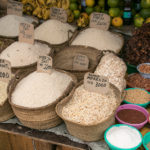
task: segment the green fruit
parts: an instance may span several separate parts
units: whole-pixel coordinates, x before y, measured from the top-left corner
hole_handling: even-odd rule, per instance
[[[150,8],[150,0],[141,0],[141,7],[144,8]]]
[[[101,7],[98,5],[94,7],[94,11],[96,12],[100,12],[101,11]]]
[[[104,7],[105,5],[105,0],[99,0],[98,3],[98,4],[100,7]]]
[[[69,9],[73,11],[76,10],[78,7],[77,3],[71,3],[69,8],[71,8]]]
[[[87,7],[86,10],[85,10],[88,15],[90,15],[94,10],[94,8],[92,7]]]
[[[137,14],[133,17],[136,18],[141,17],[141,15],[139,14]]]
[[[134,25],[137,27],[141,27],[143,25],[144,19],[145,18],[140,17],[136,17],[134,20]]]
[[[110,8],[109,11],[109,15],[112,17],[118,17],[120,14],[120,9],[118,8]]]
[[[112,8],[117,7],[119,4],[119,0],[108,0],[108,6]]]
[[[140,15],[144,18],[146,18],[150,17],[150,8],[148,9],[143,9],[140,11]]]
[[[80,11],[78,10],[74,10],[73,12],[75,19],[78,19],[80,15]]]

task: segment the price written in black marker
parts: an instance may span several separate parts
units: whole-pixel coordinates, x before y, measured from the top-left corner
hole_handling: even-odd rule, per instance
[[[11,63],[9,61],[2,59],[0,59],[0,80],[5,82],[9,82],[11,79]]]
[[[91,14],[90,21],[90,27],[99,28],[103,30],[108,30],[110,25],[110,16],[104,13],[97,13],[95,12]]]
[[[37,65],[37,70],[38,72],[42,72],[51,74],[52,72],[52,67],[53,61],[51,57],[49,56],[39,56],[39,59]]]
[[[67,22],[67,14],[66,10],[62,9],[64,8],[59,8],[53,7],[50,9],[50,18],[58,20],[62,22]]]
[[[97,75],[93,73],[86,73],[84,77],[84,88],[89,91],[92,92],[107,94],[109,91],[109,85],[108,78],[106,77]]]

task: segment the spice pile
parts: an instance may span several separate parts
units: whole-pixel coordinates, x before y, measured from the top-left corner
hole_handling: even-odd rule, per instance
[[[2,52],[0,55],[0,58],[5,59],[11,62],[11,66],[13,67],[24,66],[32,64],[36,62],[37,62],[38,59],[40,55],[47,55],[49,54],[51,49],[50,48],[48,45],[40,43],[41,42],[35,42],[34,45],[26,43],[19,42],[15,42],[13,43],[4,50]]]
[[[35,29],[35,39],[36,39],[40,40],[45,41],[51,44],[61,44],[67,41],[68,39],[68,33],[70,29],[73,33],[74,32],[76,28],[72,26],[67,23],[63,23],[57,20],[49,20],[45,22]]]
[[[136,65],[143,63],[150,62],[150,23],[146,24],[145,24],[140,28],[136,30],[131,38],[130,38],[125,46],[123,57],[124,57],[125,61],[129,63],[129,64]]]
[[[140,64],[139,71],[146,74],[150,74],[150,65],[146,64],[142,64],[141,66]]]
[[[131,87],[143,88],[147,90],[149,90],[150,88],[150,79],[143,78],[140,74],[136,73],[135,74],[129,75],[126,80],[127,80],[127,85]]]
[[[119,53],[119,52],[121,49],[123,45],[123,40],[120,36],[109,31],[106,31],[94,28],[89,28],[87,29],[86,29],[80,32],[79,34],[74,40],[71,45],[80,45],[93,47],[99,50],[110,50],[116,52],[114,53]]]
[[[150,94],[148,94],[145,90],[139,89],[130,89],[126,91],[126,93],[125,100],[129,102],[137,104],[141,104],[146,103],[150,101]]]
[[[12,102],[17,105],[26,107],[31,108],[35,108],[45,106],[52,103],[58,99],[59,97],[63,95],[70,83],[71,83],[72,79],[69,75],[56,71],[53,70],[52,74],[44,73],[34,72],[30,74],[26,77],[21,80],[17,85],[15,89],[12,94]]]

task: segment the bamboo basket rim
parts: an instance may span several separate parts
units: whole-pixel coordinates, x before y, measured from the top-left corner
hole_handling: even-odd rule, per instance
[[[117,54],[121,51],[123,47],[125,42],[124,43],[124,38],[122,34],[121,33],[113,32],[115,31],[106,30],[112,33],[113,34],[118,35],[119,38],[120,36],[122,43],[121,48],[116,50],[115,51],[120,51],[115,54]],[[78,33],[74,35],[72,39],[69,43],[69,45],[71,45],[78,35],[83,31],[91,27],[87,27],[83,29],[82,29],[77,32]],[[100,51],[104,51],[106,50],[98,49]],[[111,51],[115,52],[113,50],[109,50]],[[79,45],[77,46],[81,46],[83,45]],[[96,29],[98,29],[97,27]],[[99,28],[99,30],[100,30],[100,29]]]
[[[29,110],[34,110],[32,111],[37,110],[47,108],[50,106],[51,106],[59,102],[62,98],[65,92],[69,90],[71,85],[73,84],[76,85],[77,83],[77,78],[72,74],[68,72],[58,69],[53,69],[56,71],[67,74],[68,75],[72,78],[72,80],[66,89],[62,94],[62,95],[55,100],[55,101],[44,106],[34,108],[30,108],[22,106],[20,106],[16,104],[15,104],[11,101],[11,97],[13,92],[15,89],[17,85],[22,79],[26,77],[33,72],[37,70],[34,68],[22,75],[23,76],[19,78],[19,81],[18,79],[14,88],[12,89],[10,89],[12,84],[14,84],[14,81],[17,81],[14,79],[13,79],[8,88],[9,93],[8,98],[10,105],[16,108],[20,109]]]
[[[47,45],[50,49],[50,52],[46,55],[51,56],[53,56],[54,52],[54,47],[53,49],[51,45],[50,47],[50,44],[44,41],[39,40],[35,40],[35,42],[36,42]],[[34,62],[34,63],[27,65],[23,66],[19,66],[11,67],[11,69],[25,69],[29,67],[33,67],[38,64],[36,63],[38,62]],[[5,49],[3,49],[0,53],[1,54]],[[16,42],[15,40],[13,43]]]
[[[97,53],[98,54],[96,60],[97,64],[99,61],[101,57],[102,59],[103,55],[103,51],[100,51],[95,48],[88,46],[78,45],[80,46],[76,45],[70,45],[72,46],[68,46],[64,48],[60,51],[54,56],[54,60],[57,56],[57,55],[66,51],[69,51],[69,49],[76,48],[82,48],[89,51],[89,49],[93,50],[91,51]],[[83,72],[83,73],[91,70],[95,68],[96,67],[91,67],[85,70],[78,70],[68,69],[64,69],[62,70],[69,71],[70,71],[74,73],[75,72]],[[78,54],[77,52],[76,54]]]
[[[114,87],[116,86],[110,83],[110,87],[111,86],[116,90],[117,90],[118,93],[120,93],[120,102],[118,102],[118,103],[114,109],[111,115],[107,116],[103,121],[96,123],[91,124],[93,125],[89,124],[91,125],[86,125],[79,123],[74,122],[67,119],[62,115],[62,110],[61,113],[59,107],[61,106],[63,107],[69,102],[73,95],[75,91],[75,89],[83,83],[83,81],[82,81],[78,83],[67,97],[65,98],[56,105],[55,110],[57,114],[60,118],[66,122],[77,125],[83,127],[92,127],[100,125],[102,123],[106,122],[109,118],[113,116],[116,111],[116,110],[120,104],[122,100],[121,99],[121,94],[117,87]]]

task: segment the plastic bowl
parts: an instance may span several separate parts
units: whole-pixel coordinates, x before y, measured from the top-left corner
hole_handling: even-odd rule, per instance
[[[138,71],[143,78],[145,78],[150,79],[150,74],[141,72],[139,69],[139,67],[145,64],[150,65],[150,63],[143,63],[139,65],[138,64],[137,69]]]
[[[117,147],[113,145],[109,142],[107,138],[107,134],[110,129],[114,127],[127,126],[137,131],[138,131],[139,135],[140,133],[141,139],[142,139],[142,134],[135,128],[131,126],[127,125],[119,124],[115,124],[117,125],[113,125],[106,130],[104,134],[104,138],[106,142],[111,150],[135,150],[139,148],[142,144],[142,140],[141,141],[136,147],[130,148],[127,149],[126,147],[126,149]]]
[[[150,132],[148,132],[143,138],[143,145],[146,150],[149,150],[147,146],[147,145],[150,141]]]
[[[128,74],[137,73],[138,71],[137,72],[137,67],[135,65],[131,65],[127,63],[126,62],[127,68],[127,72]]]
[[[115,117],[119,123],[129,125],[134,127],[138,129],[141,129],[148,121],[149,115],[148,111],[144,108],[140,106],[132,104],[125,104],[120,106],[119,106],[116,112]],[[118,117],[117,114],[120,110],[124,110],[125,109],[129,109],[136,110],[141,112],[145,115],[146,119],[145,121],[139,124],[132,124],[125,122]]]
[[[146,108],[150,103],[150,101],[146,103],[140,104],[132,103],[126,100],[123,100],[123,103],[128,104],[133,104]],[[150,94],[147,90],[140,88],[127,88],[125,89],[126,91],[129,90],[138,89],[146,91],[149,95]]]

